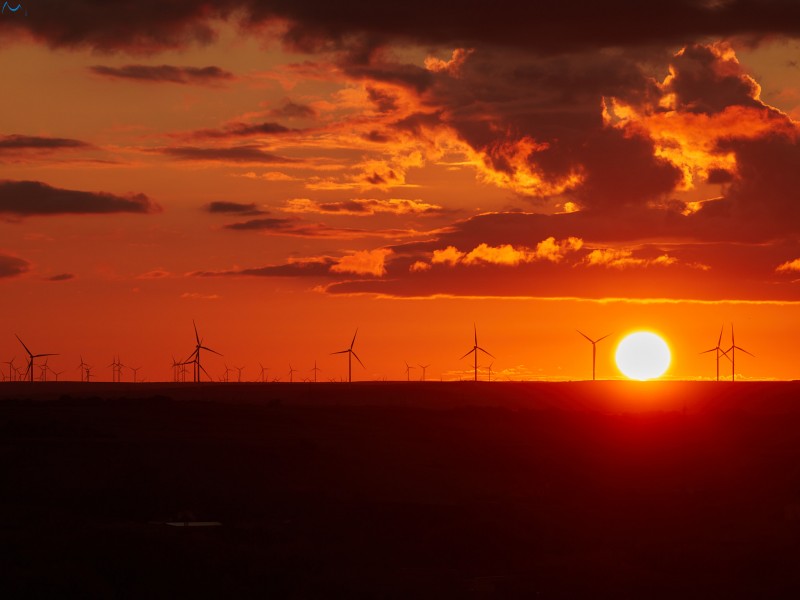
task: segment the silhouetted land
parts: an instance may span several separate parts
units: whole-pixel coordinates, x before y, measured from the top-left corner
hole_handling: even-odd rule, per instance
[[[0,384],[0,541],[0,597],[79,597],[468,598],[790,598],[800,593],[800,383],[404,383],[333,384]],[[179,518],[222,522],[221,528],[177,528],[164,524]]]

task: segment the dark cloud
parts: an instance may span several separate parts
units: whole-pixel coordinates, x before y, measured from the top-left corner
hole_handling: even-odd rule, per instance
[[[205,209],[212,214],[228,214],[255,215],[264,214],[265,211],[258,209],[255,203],[241,203],[226,201],[214,201],[205,206]]]
[[[103,192],[78,191],[52,187],[44,183],[35,181],[13,181],[5,180],[0,182],[0,214],[19,216],[69,214],[148,213],[160,212],[161,208],[144,194],[133,194],[124,196]]]
[[[230,138],[245,137],[255,135],[277,135],[297,131],[274,122],[255,123],[254,124],[244,123],[231,123],[220,129],[209,129],[199,130],[192,133],[191,137],[200,138]]]
[[[159,152],[177,159],[193,161],[213,161],[237,163],[294,163],[296,160],[280,156],[263,151],[258,145],[243,145],[239,146],[218,148],[210,147],[183,146],[162,148]]]
[[[331,266],[337,263],[334,258],[321,258],[319,259],[297,261],[279,265],[274,265],[258,268],[254,268],[225,271],[204,271],[191,274],[200,277],[229,276],[279,277],[329,277],[334,275],[330,270]]]
[[[66,273],[55,275],[47,278],[47,281],[56,282],[67,281],[75,278],[75,274]]]
[[[382,90],[369,86],[367,86],[366,90],[370,101],[374,104],[379,112],[386,113],[391,112],[397,109],[397,96]]]
[[[0,254],[0,278],[14,277],[26,273],[30,268],[30,263],[18,257]]]
[[[281,107],[270,110],[270,115],[281,118],[296,118],[300,119],[309,118],[314,118],[317,116],[317,112],[310,106],[289,101],[288,101]]]
[[[42,4],[29,18],[1,19],[0,30],[4,35],[14,31],[25,32],[53,47],[88,47],[103,51],[123,50],[142,53],[209,43],[216,38],[216,20],[235,18],[243,25],[263,32],[263,25],[282,19],[288,24],[283,42],[299,50],[348,49],[354,57],[371,53],[386,41],[415,42],[438,45],[491,45],[522,48],[539,52],[554,52],[612,46],[646,45],[656,43],[681,43],[700,36],[795,34],[800,30],[800,6],[793,0],[735,0],[728,2],[707,2],[699,0],[676,0],[654,4],[631,0],[616,0],[611,6],[591,0],[566,0],[544,6],[539,3],[495,2],[488,11],[485,4],[470,0],[458,7],[421,0],[386,4],[379,10],[363,0],[344,0],[339,2],[280,0],[219,0],[211,4],[203,0],[182,0],[166,3],[154,0],[127,0],[111,4],[102,0],[75,0]]]
[[[0,136],[0,152],[11,150],[45,150],[70,149],[91,148],[90,144],[79,140],[64,138],[47,137],[12,134],[13,135]]]
[[[216,66],[198,67],[192,67],[165,65],[127,65],[120,67],[115,67],[96,65],[89,68],[91,72],[106,77],[117,79],[129,79],[138,81],[175,83],[184,84],[208,84],[233,79],[233,74]]]
[[[398,239],[419,234],[411,230],[397,229],[382,229],[374,230],[332,227],[321,223],[313,223],[297,218],[282,218],[266,217],[228,224],[223,227],[235,231],[253,231],[271,235],[277,235],[314,238],[347,239],[353,239],[373,237]]]

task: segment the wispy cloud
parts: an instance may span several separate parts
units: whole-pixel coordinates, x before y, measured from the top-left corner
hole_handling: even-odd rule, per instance
[[[216,66],[196,67],[187,66],[131,64],[119,67],[96,65],[88,68],[94,74],[109,78],[161,83],[194,84],[210,84],[233,79],[235,75]]]

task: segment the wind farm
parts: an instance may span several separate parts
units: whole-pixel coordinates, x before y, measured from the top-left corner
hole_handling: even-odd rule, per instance
[[[496,3],[474,6],[407,0],[400,2],[140,1],[0,2],[0,371],[0,598],[55,598],[638,599],[800,598],[800,201],[800,3],[789,0],[580,1]]]

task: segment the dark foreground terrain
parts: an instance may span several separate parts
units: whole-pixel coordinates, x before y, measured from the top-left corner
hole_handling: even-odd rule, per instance
[[[565,384],[379,383],[339,384],[0,384],[0,597],[450,598],[797,598],[800,593],[800,383],[588,383]],[[218,527],[173,527],[166,521],[219,521]]]

